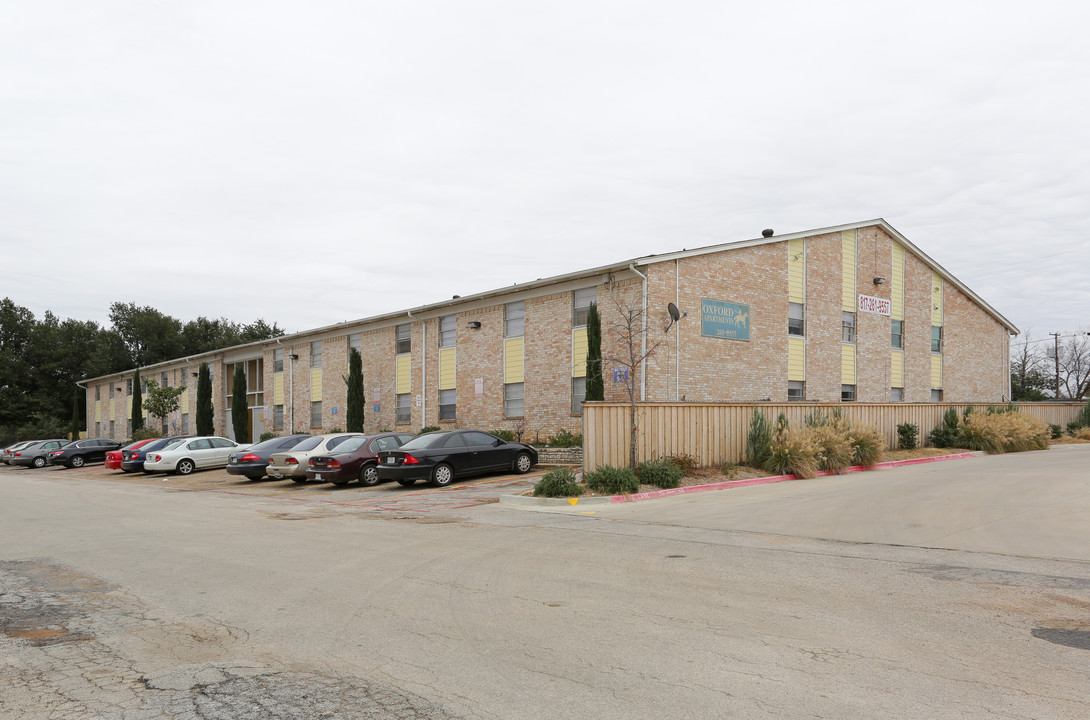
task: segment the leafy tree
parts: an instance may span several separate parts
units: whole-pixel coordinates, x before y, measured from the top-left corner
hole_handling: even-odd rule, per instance
[[[114,330],[120,337],[128,352],[130,363],[129,367],[140,367],[182,356],[181,332],[183,327],[180,321],[149,306],[138,307],[133,303],[124,303],[116,302],[111,305],[109,316]]]
[[[232,385],[232,400],[231,415],[235,441],[240,443],[249,442],[249,426],[246,376],[241,362],[235,366]]]
[[[346,431],[351,432],[363,432],[364,428],[365,401],[362,371],[362,359],[359,351],[354,348],[349,349],[349,373],[347,379]]]
[[[0,425],[18,425],[24,422],[32,410],[33,403],[31,366],[28,353],[36,327],[34,316],[28,309],[17,305],[6,297],[0,303]]]
[[[181,387],[161,386],[154,380],[146,380],[148,387],[148,396],[145,404],[150,415],[161,419],[163,436],[169,435],[166,418],[173,412],[178,411],[180,404],[179,398],[186,388]]]
[[[588,309],[587,320],[587,343],[585,400],[590,401],[599,401],[604,400],[604,384],[602,372],[601,331],[601,322],[596,303],[592,303]]]
[[[132,432],[136,432],[144,428],[143,413],[142,390],[139,369],[134,372],[133,380],[132,405]]]
[[[197,390],[196,425],[197,435],[214,435],[214,410],[212,402],[212,386],[210,370],[207,363],[202,362],[199,368]]]

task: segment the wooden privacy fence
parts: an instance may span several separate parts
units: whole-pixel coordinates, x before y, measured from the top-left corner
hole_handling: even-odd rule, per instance
[[[818,410],[831,413],[837,408],[848,420],[876,425],[883,433],[890,448],[896,448],[896,429],[898,424],[911,423],[919,427],[919,443],[924,446],[928,433],[941,422],[943,413],[950,407],[962,412],[970,403],[702,403],[680,402],[676,403],[637,403],[637,461],[678,454],[695,456],[701,466],[716,466],[726,463],[740,463],[744,460],[746,433],[754,409],[762,411],[771,423],[783,412],[792,427],[802,427],[808,415]],[[588,402],[583,405],[584,468],[588,472],[601,465],[627,466],[629,453],[630,409],[628,403]],[[1021,411],[1040,417],[1049,423],[1064,427],[1075,418],[1085,404],[1081,402],[1051,403],[1015,403]],[[973,404],[976,409],[984,411],[988,404]]]

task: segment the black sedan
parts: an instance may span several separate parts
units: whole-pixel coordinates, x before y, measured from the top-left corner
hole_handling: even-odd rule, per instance
[[[289,451],[301,442],[311,436],[307,434],[301,434],[274,438],[251,446],[242,451],[229,455],[226,469],[228,474],[244,476],[251,480],[259,480],[266,475],[266,469],[270,462],[270,457],[273,453]]]
[[[125,449],[122,450],[122,461],[119,468],[125,472],[138,472],[144,470],[144,464],[148,453],[155,450],[161,449],[167,444],[176,440],[195,436],[189,435],[183,435],[157,439],[136,449],[131,450]]]
[[[103,438],[91,438],[72,442],[57,450],[52,451],[48,456],[48,462],[52,465],[62,465],[69,468],[78,468],[90,463],[99,463],[105,461],[105,456],[108,451],[120,449],[122,445],[119,441]]]
[[[429,433],[415,438],[396,450],[380,452],[377,470],[379,480],[395,480],[403,486],[411,485],[417,480],[427,480],[439,487],[449,485],[455,478],[491,472],[509,472],[526,473],[536,464],[538,456],[534,448],[525,444],[507,441],[482,431],[470,430],[456,430]]]

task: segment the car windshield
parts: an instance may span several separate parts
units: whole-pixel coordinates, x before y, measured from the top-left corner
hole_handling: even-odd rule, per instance
[[[276,437],[253,445],[248,448],[248,451],[253,452],[270,451],[280,449],[280,447],[285,441],[285,437]],[[290,447],[293,449],[297,446],[294,445]],[[282,448],[286,450],[289,448]]]
[[[78,446],[78,442],[75,441],[67,443],[60,449],[65,449],[69,448],[76,447]]]
[[[349,453],[357,451],[369,438],[364,437],[352,437],[335,446],[338,453]]]
[[[322,441],[322,437],[312,437],[304,440],[292,448],[292,451],[298,451],[302,452],[312,450],[318,446]]]
[[[175,438],[165,443],[162,447],[157,449],[164,450],[169,450],[174,449],[186,442],[187,438]]]
[[[440,445],[449,437],[449,433],[437,432],[417,437],[407,442],[398,449],[401,450],[409,450],[436,447]]]

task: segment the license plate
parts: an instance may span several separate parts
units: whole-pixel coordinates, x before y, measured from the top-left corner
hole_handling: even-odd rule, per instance
[[[321,474],[315,474],[315,480],[321,481]]]
[[[396,464],[395,458],[390,456],[387,460],[387,464],[393,465]]]

